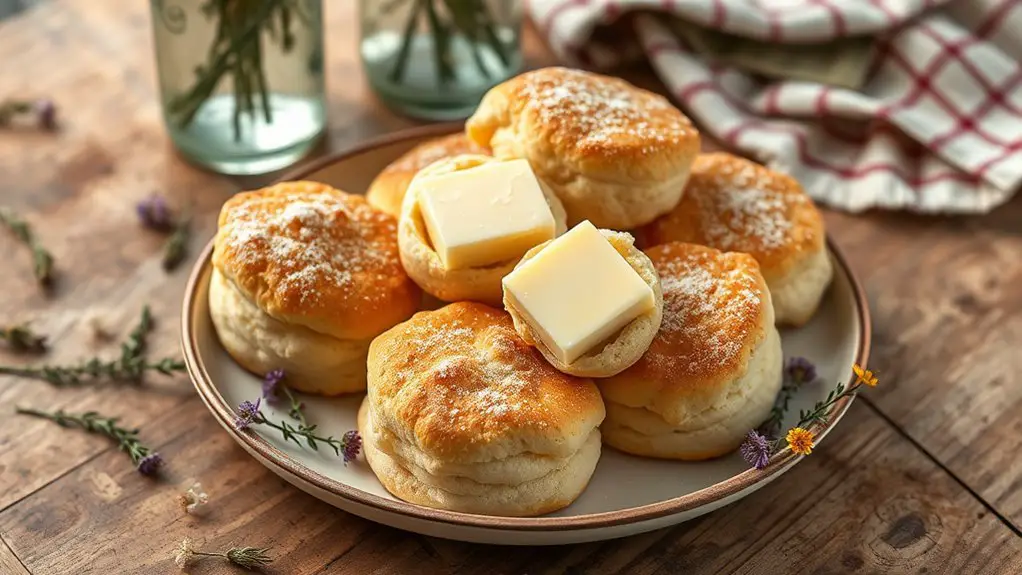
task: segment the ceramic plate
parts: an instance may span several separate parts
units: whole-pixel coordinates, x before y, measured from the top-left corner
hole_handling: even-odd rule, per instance
[[[265,466],[295,486],[336,507],[374,521],[423,534],[466,541],[502,544],[562,544],[615,538],[677,524],[736,501],[761,488],[799,462],[799,457],[786,450],[775,456],[765,471],[751,470],[737,454],[710,461],[694,463],[661,461],[630,456],[606,447],[588,489],[568,508],[539,518],[505,518],[437,510],[399,501],[387,493],[362,458],[346,467],[331,453],[309,451],[284,441],[272,430],[253,429],[243,433],[233,428],[234,409],[242,400],[253,400],[260,395],[260,379],[237,366],[219,345],[208,311],[207,294],[211,263],[212,242],[201,255],[188,285],[183,308],[183,353],[196,389],[215,418],[240,445]],[[819,311],[808,325],[796,330],[781,330],[785,357],[804,356],[817,363],[821,383],[804,387],[793,400],[791,414],[822,399],[837,381],[849,378],[852,362],[867,363],[870,328],[864,293],[837,248],[827,241],[836,275]],[[379,170],[410,148],[426,139],[454,131],[461,127],[448,125],[415,129],[372,141],[351,151],[325,159],[287,178],[317,180],[352,193],[362,193]],[[361,396],[334,399],[305,397],[309,419],[319,424],[323,432],[337,436],[354,427]],[[839,404],[820,438],[833,427],[848,408],[849,400]],[[269,408],[275,418],[285,418],[287,413]]]

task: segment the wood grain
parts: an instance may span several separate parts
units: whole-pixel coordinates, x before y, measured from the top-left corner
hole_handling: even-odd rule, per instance
[[[1018,385],[1022,364],[1022,288],[1022,197],[1018,197],[991,215],[979,217],[922,217],[899,214],[871,214],[864,217],[830,214],[827,220],[866,287],[874,317],[873,366],[880,370],[883,385],[875,391],[877,407],[1018,527],[1022,525],[1022,461],[1016,455],[1022,447],[1022,386]]]
[[[174,573],[170,552],[184,536],[215,550],[235,544],[271,545],[277,559],[273,573],[657,573],[1020,572],[1020,538],[983,504],[1022,524],[1022,404],[1017,374],[1022,370],[1022,276],[1022,199],[988,216],[973,218],[923,218],[902,214],[826,215],[830,229],[864,279],[875,317],[874,366],[881,370],[882,387],[869,392],[879,412],[859,402],[814,456],[773,484],[744,501],[679,527],[606,543],[525,550],[456,543],[393,530],[338,511],[287,485],[244,453],[216,425],[183,377],[154,379],[143,388],[55,389],[37,382],[0,377],[0,516],[0,573]],[[0,201],[22,212],[57,258],[58,283],[50,296],[40,293],[27,273],[28,255],[7,234],[0,234],[0,322],[34,319],[34,327],[51,335],[54,350],[45,360],[65,363],[94,353],[117,354],[116,342],[95,341],[90,325],[96,316],[118,340],[131,328],[143,303],[150,302],[159,321],[150,353],[178,354],[178,313],[187,267],[168,275],[159,268],[160,236],[137,228],[133,203],[157,190],[196,215],[192,256],[211,234],[219,204],[240,188],[263,184],[268,178],[229,179],[193,169],[175,155],[163,132],[155,91],[147,3],[112,0],[52,0],[0,24],[0,54],[12,55],[0,72],[5,94],[54,96],[61,108],[64,128],[57,134],[0,132]],[[327,2],[330,132],[319,152],[343,149],[374,135],[417,123],[385,110],[368,91],[357,60],[355,2]],[[170,462],[163,479],[148,481],[107,440],[11,414],[15,405],[94,409],[124,416]],[[183,514],[176,496],[194,480],[202,480],[213,499],[208,516],[197,518]],[[525,47],[533,67],[553,62],[531,33]],[[659,85],[646,67],[625,71],[645,86]],[[192,568],[191,573],[234,572],[214,560]],[[24,361],[0,351],[0,363]]]
[[[207,418],[193,419],[202,408],[194,397],[153,423],[155,444],[171,463],[164,477],[154,483],[125,466],[123,455],[110,449],[0,514],[0,532],[32,573],[158,573],[172,570],[172,549],[185,536],[210,549],[223,549],[235,544],[273,545],[274,573],[563,573],[655,573],[892,571],[896,572],[1007,573],[1022,568],[1022,541],[864,404],[856,404],[847,416],[855,425],[840,426],[815,455],[774,483],[739,503],[682,526],[612,542],[522,550],[438,540],[383,527],[336,510],[291,487],[254,462]],[[185,515],[176,496],[194,479],[203,479],[212,498],[207,516]],[[217,573],[217,560],[199,562],[192,573]]]
[[[27,575],[30,573],[27,569],[14,554],[2,539],[0,539],[0,572],[9,575]]]

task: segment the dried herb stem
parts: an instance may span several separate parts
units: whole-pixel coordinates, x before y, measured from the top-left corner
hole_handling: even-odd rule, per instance
[[[52,283],[54,258],[36,239],[28,223],[22,219],[10,208],[2,207],[0,211],[0,223],[4,224],[17,238],[31,250],[33,259],[33,272],[39,284],[45,287]]]
[[[148,361],[144,356],[146,345],[146,337],[152,328],[152,316],[148,306],[144,306],[139,323],[132,329],[127,340],[121,344],[121,354],[119,358],[105,361],[94,357],[77,364],[58,366],[51,365],[33,366],[0,366],[0,374],[12,375],[42,380],[59,387],[87,385],[101,380],[139,384],[147,372],[157,372],[167,376],[186,370],[183,361],[171,358],[164,358],[158,361]]]
[[[105,417],[93,411],[76,414],[59,410],[52,412],[29,408],[17,407],[16,412],[20,414],[33,416],[49,420],[65,428],[78,427],[88,432],[103,435],[117,442],[118,448],[128,454],[136,468],[145,475],[152,475],[163,462],[156,453],[141,443],[138,437],[138,429],[128,429],[118,425],[119,418],[113,417]]]
[[[17,352],[36,353],[41,353],[47,351],[46,336],[34,333],[27,324],[18,324],[6,328],[0,327],[0,340],[6,341],[9,348]]]

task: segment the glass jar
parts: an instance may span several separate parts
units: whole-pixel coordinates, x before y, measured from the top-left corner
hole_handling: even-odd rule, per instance
[[[383,102],[397,111],[419,118],[434,120],[450,120],[464,118],[472,114],[486,90],[518,73],[522,64],[521,47],[522,3],[518,0],[360,0],[361,34],[360,50],[363,67],[371,85]]]
[[[325,96],[323,72],[322,0],[151,0],[156,62],[164,120],[173,143],[188,159],[221,173],[250,175],[269,172],[288,166],[307,154],[325,130]]]

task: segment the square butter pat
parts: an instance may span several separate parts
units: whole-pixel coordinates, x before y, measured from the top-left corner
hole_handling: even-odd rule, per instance
[[[427,178],[416,182],[418,200],[430,240],[444,267],[449,270],[480,267],[519,258],[530,248],[554,237],[556,231],[554,218],[536,178],[526,160],[488,163],[466,170]]]
[[[542,250],[503,279],[504,289],[514,307],[521,312],[551,352],[564,363],[571,363],[604,341],[637,317],[655,306],[655,297],[651,288],[617,251],[592,223],[584,221],[546,246]]]

